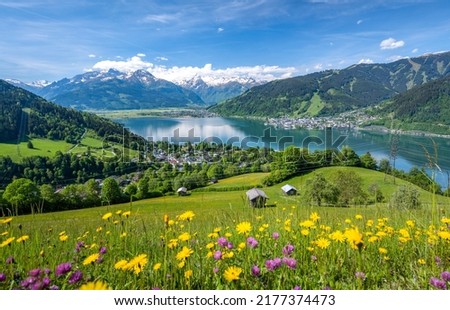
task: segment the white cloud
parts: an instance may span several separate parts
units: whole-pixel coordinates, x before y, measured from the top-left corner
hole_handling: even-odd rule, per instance
[[[359,25],[364,22],[363,21],[361,18],[359,21],[358,19],[357,23],[356,21],[357,25]]]
[[[372,59],[368,58],[364,58],[360,60],[359,60],[358,64],[373,64],[374,62]]]
[[[398,55],[394,55],[387,58],[387,60],[391,62],[392,62],[402,59],[409,58],[407,57]]]
[[[323,70],[323,64],[319,63],[321,64],[316,64],[314,67],[315,70]]]
[[[91,58],[96,58],[96,55],[94,54],[89,54],[88,57]]]
[[[412,51],[412,53],[417,53],[418,52],[418,48],[414,48]]]
[[[142,60],[142,58],[137,55],[124,61],[120,60],[116,61],[112,60],[108,60],[97,62],[92,68],[92,70],[106,71],[110,69],[115,69],[124,72],[132,72],[141,69],[147,70],[156,77],[174,82],[179,82],[190,79],[196,76],[200,76],[205,82],[211,84],[232,78],[252,78],[257,81],[270,81],[276,79],[293,77],[297,72],[297,69],[293,67],[287,67],[260,65],[256,66],[245,66],[220,69],[215,69],[212,64],[206,64],[202,67],[191,66],[177,67],[179,66],[167,67],[163,65],[157,65]],[[168,59],[160,56],[155,59],[167,60]]]
[[[161,56],[160,57],[156,57],[155,60],[158,61],[168,61],[169,59],[165,57]]]
[[[119,71],[126,72],[132,72],[141,69],[149,69],[153,68],[153,64],[148,62],[143,61],[140,57],[136,55],[124,61],[122,60],[115,61],[113,60],[106,60],[98,62],[93,66],[92,70],[106,71],[110,69],[115,69]]]
[[[381,40],[380,47],[382,49],[394,49],[402,47],[405,45],[405,42],[401,40],[399,41],[393,38],[389,38],[382,41]]]
[[[143,53],[139,53],[135,56],[141,57],[145,57],[147,56]]]
[[[224,31],[224,28],[219,27],[217,30],[218,34],[219,33]]]

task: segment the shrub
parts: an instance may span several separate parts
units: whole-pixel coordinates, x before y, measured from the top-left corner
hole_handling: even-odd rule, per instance
[[[416,209],[420,208],[421,204],[419,197],[419,191],[411,186],[401,186],[392,196],[388,206],[399,209]]]

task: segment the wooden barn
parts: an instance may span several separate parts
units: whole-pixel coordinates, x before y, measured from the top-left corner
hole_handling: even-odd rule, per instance
[[[246,192],[247,198],[251,207],[261,208],[265,206],[266,200],[270,198],[265,194],[265,192],[261,190],[256,188],[252,188]]]

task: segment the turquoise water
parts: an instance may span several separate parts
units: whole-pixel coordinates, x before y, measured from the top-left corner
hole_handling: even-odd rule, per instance
[[[167,139],[172,142],[184,142],[188,140],[195,143],[204,140],[231,144],[242,147],[249,146],[269,146],[276,150],[292,145],[307,147],[311,149],[325,149],[326,134],[325,130],[288,129],[271,127],[260,121],[239,119],[218,118],[163,118],[141,117],[137,118],[116,119],[115,121],[123,124],[133,132],[154,141]],[[450,173],[450,139],[400,135],[398,145],[398,153],[395,166],[399,169],[406,171],[410,170],[413,166],[424,167],[428,166],[427,152],[435,157],[433,140],[437,147],[438,167],[435,168],[436,180],[445,188],[448,184],[448,173]],[[339,146],[348,145],[359,155],[369,152],[378,160],[389,157],[390,149],[390,138],[389,134],[339,129],[332,129],[332,134],[328,135],[328,146]]]

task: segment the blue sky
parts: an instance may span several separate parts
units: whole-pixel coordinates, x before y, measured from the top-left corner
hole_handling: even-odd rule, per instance
[[[297,0],[193,0],[79,0],[75,1],[55,0],[0,0],[0,78],[14,78],[27,82],[43,79],[53,81],[95,69],[117,68],[125,71],[143,68],[162,78],[178,80],[198,74],[217,76],[234,75],[259,79],[269,79],[301,75],[331,68],[343,68],[359,62],[385,63],[404,57],[415,57],[426,53],[450,50],[450,6],[447,0]]]

